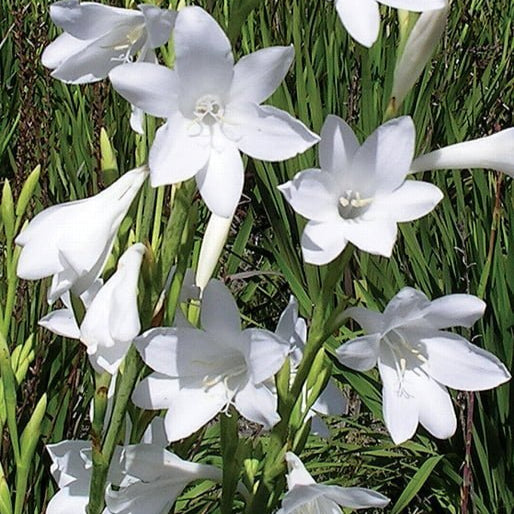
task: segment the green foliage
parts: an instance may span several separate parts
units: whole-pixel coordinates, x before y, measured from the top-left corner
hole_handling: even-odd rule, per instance
[[[11,448],[2,446],[0,477],[0,512],[13,513],[8,484],[15,484],[20,447],[33,455],[24,512],[41,513],[54,490],[43,445],[67,438],[85,438],[89,428],[88,405],[95,391],[83,348],[76,342],[57,338],[37,327],[37,322],[47,311],[45,283],[19,283],[14,274],[17,255],[12,239],[26,220],[47,206],[93,194],[127,170],[146,161],[158,120],[146,119],[146,136],[135,135],[129,128],[129,107],[106,83],[72,87],[53,80],[39,62],[44,45],[58,34],[49,18],[47,0],[19,6],[0,0],[0,174],[2,178],[0,294],[0,366],[8,389],[1,392],[0,420],[9,426]],[[495,174],[481,172],[433,172],[425,177],[443,190],[446,197],[430,216],[402,227],[392,260],[355,252],[342,282],[334,286],[328,306],[354,298],[378,310],[404,285],[416,286],[432,297],[459,291],[481,295],[489,305],[485,316],[472,335],[475,343],[497,355],[512,371],[514,364],[514,254],[511,236],[514,220],[512,180]],[[295,61],[287,80],[269,102],[292,113],[318,133],[327,114],[337,114],[347,120],[362,140],[383,121],[389,100],[399,35],[394,11],[383,8],[382,38],[367,52],[351,41],[339,22],[332,4],[323,0],[206,1],[201,3],[228,29],[238,56],[266,46],[295,44]],[[431,62],[402,106],[401,112],[412,116],[416,125],[418,152],[491,133],[512,123],[514,80],[512,73],[514,4],[509,0],[454,0],[446,33]],[[420,431],[414,440],[395,448],[381,422],[380,386],[375,372],[359,373],[343,368],[332,358],[335,377],[349,395],[349,416],[331,421],[333,438],[327,442],[309,438],[305,456],[314,477],[340,484],[374,487],[393,499],[391,512],[458,512],[465,448],[459,432],[449,441],[437,442]],[[272,329],[291,292],[299,300],[301,314],[310,318],[327,271],[303,263],[297,243],[305,222],[288,207],[276,187],[303,169],[318,166],[315,148],[282,164],[248,161],[245,194],[252,202],[241,202],[219,272],[231,285],[251,323]],[[472,501],[479,514],[510,512],[514,508],[512,426],[513,386],[506,384],[493,391],[476,394],[471,465],[473,474]],[[197,225],[189,227],[184,237],[169,234],[169,190],[145,187],[130,215],[137,233],[130,235],[130,222],[121,231],[114,251],[119,256],[130,237],[146,240],[154,253],[164,246],[165,268],[156,269],[146,262],[148,276],[162,283],[178,248],[192,248],[190,261],[178,260],[182,269],[196,261],[208,214],[200,205]],[[221,491],[205,481],[188,489],[180,501],[180,512],[213,512]],[[216,464],[216,427],[209,427],[193,449],[183,442],[183,455]],[[252,486],[261,472],[254,466],[266,450],[260,446],[232,449],[225,444],[224,451],[236,451],[245,464],[247,485]],[[327,340],[327,353],[356,333],[345,326]],[[24,438],[31,430],[43,434],[35,449]],[[465,396],[455,395],[455,404],[465,420]],[[190,190],[177,194],[175,200],[190,202]],[[41,421],[35,414],[45,402],[47,412]],[[151,291],[147,305],[153,305],[158,291]],[[169,315],[176,305],[167,305]]]

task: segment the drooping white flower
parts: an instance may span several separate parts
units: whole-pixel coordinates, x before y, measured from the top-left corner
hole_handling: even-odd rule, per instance
[[[138,242],[126,250],[119,260],[117,270],[109,279],[98,292],[87,309],[80,328],[80,339],[87,347],[87,352],[94,367],[112,374],[116,372],[127,352],[133,339],[139,334],[141,327],[139,317],[137,302],[138,281],[140,268],[145,251],[145,246]]]
[[[411,166],[414,150],[415,129],[410,117],[401,117],[390,121],[381,126],[360,146],[351,128],[337,116],[328,116],[322,130],[319,156],[321,169],[310,169],[300,172],[290,181],[280,186],[280,190],[296,212],[309,219],[302,236],[301,243],[304,258],[306,262],[318,265],[326,264],[338,256],[349,242],[366,252],[390,257],[397,236],[397,223],[418,219],[431,211],[444,195],[435,185],[419,181],[405,180]]]
[[[463,294],[448,295],[430,302],[422,292],[407,287],[402,289],[389,303],[383,313],[361,308],[349,308],[346,313],[362,326],[366,334],[342,345],[336,352],[339,359],[344,365],[359,371],[369,370],[377,364],[383,384],[383,411],[385,423],[395,443],[399,444],[413,436],[419,422],[436,438],[449,438],[456,430],[456,419],[451,399],[445,386],[466,391],[480,391],[495,387],[509,380],[510,375],[505,366],[492,354],[472,344],[461,336],[442,330],[454,326],[469,327],[484,314],[485,303],[475,296]]]
[[[18,276],[23,279],[34,280],[54,276],[48,294],[50,304],[70,289],[78,297],[91,286],[99,276],[110,253],[117,231],[133,200],[139,191],[148,173],[147,167],[140,167],[126,173],[110,186],[95,196],[50,207],[37,214],[16,239],[16,244],[22,247],[17,269]]]
[[[79,0],[65,0],[56,2],[50,6],[50,15],[54,23],[65,31],[44,50],[42,57],[43,65],[53,70],[52,76],[65,82],[77,84],[97,81],[106,78],[109,72],[115,67],[132,60],[138,52],[141,60],[152,62],[156,60],[154,50],[168,41],[176,16],[175,12],[150,5],[139,5],[137,10],[113,7],[93,2],[79,2]]]
[[[448,146],[420,156],[413,161],[410,172],[444,169],[459,169],[478,168],[491,169],[503,172],[514,178],[514,128],[508,128],[492,135]]]
[[[138,384],[133,395],[133,400],[136,405],[149,409],[169,409],[165,417],[166,433],[170,441],[175,441],[191,435],[221,411],[227,410],[232,404],[245,418],[269,428],[279,421],[276,396],[266,387],[266,381],[280,369],[289,352],[289,344],[269,331],[257,329],[241,330],[239,311],[230,291],[220,281],[212,280],[204,290],[201,308],[201,322],[202,330],[186,326],[151,329],[135,340],[135,344],[145,362],[154,372]]]
[[[275,332],[283,339],[289,342],[291,346],[290,356],[291,362],[291,379],[293,380],[296,375],[296,371],[303,357],[303,352],[307,336],[307,327],[304,319],[298,316],[298,304],[296,299],[292,296],[287,306],[281,315]],[[334,380],[331,378],[327,385],[304,418],[307,420],[311,418],[311,432],[322,437],[328,438],[330,435],[329,428],[321,417],[321,415],[330,415],[332,416],[341,415],[346,412],[347,404],[346,400],[340,389],[336,385]],[[306,395],[306,390],[302,394]]]
[[[372,490],[358,487],[342,487],[334,485],[317,484],[298,457],[293,452],[287,452],[285,456],[288,468],[287,480],[288,490],[282,501],[282,505],[276,514],[308,514],[312,513],[335,514],[342,514],[340,507],[346,507],[354,509],[369,508],[383,508],[389,503],[389,499],[383,495]]]
[[[106,494],[106,503],[109,511],[115,514],[160,514],[169,512],[178,497],[189,483],[198,480],[209,480],[221,482],[223,473],[221,469],[210,465],[186,461],[166,450],[154,444],[141,444],[124,447],[120,464],[121,478],[119,482],[112,482],[117,488],[108,487]]]
[[[47,445],[46,448],[52,460],[51,473],[60,490],[51,498],[46,510],[46,514],[87,514],[87,506],[89,502],[89,493],[92,469],[91,442],[80,440],[66,440],[55,444]],[[116,469],[119,465],[120,453],[116,451],[110,466],[108,480],[116,473]],[[110,514],[109,510],[105,509],[102,514]]]
[[[350,35],[361,44],[367,47],[371,47],[378,37],[380,25],[380,19],[379,4],[381,4],[400,9],[419,12],[441,9],[447,5],[447,0],[336,0],[335,7],[342,23]]]
[[[278,161],[290,158],[312,146],[319,138],[298,121],[285,112],[270,106],[260,106],[277,88],[287,73],[294,55],[293,47],[272,47],[258,51],[243,58],[235,65],[229,40],[214,19],[199,7],[192,6],[180,9],[174,29],[175,69],[171,70],[163,66],[144,63],[127,64],[113,69],[109,76],[115,89],[131,103],[147,113],[168,120],[157,132],[149,157],[151,182],[154,187],[183,181],[195,176],[201,194],[209,209],[220,217],[231,217],[242,194],[244,171],[240,151],[254,158],[272,161]]]

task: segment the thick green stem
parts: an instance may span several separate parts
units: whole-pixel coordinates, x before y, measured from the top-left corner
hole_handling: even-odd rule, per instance
[[[233,510],[233,500],[237,487],[240,469],[239,465],[238,452],[239,441],[238,434],[238,416],[233,408],[230,413],[222,414],[220,420],[221,442],[221,447],[223,463],[222,495],[221,500],[221,514],[232,514]]]

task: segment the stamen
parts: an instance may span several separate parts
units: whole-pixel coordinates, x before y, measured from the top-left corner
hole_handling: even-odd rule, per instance
[[[343,219],[353,219],[361,215],[369,205],[373,202],[373,198],[362,198],[360,192],[351,190],[346,190],[339,199],[339,213]]]

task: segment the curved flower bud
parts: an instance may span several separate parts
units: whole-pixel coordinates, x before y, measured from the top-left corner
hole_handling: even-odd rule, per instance
[[[53,70],[52,76],[65,82],[77,84],[97,81],[107,77],[108,73],[115,67],[129,61],[139,52],[141,60],[151,60],[154,55],[153,49],[166,43],[170,35],[176,16],[175,12],[148,5],[139,5],[139,10],[125,9],[104,5],[94,2],[79,2],[79,0],[62,0],[50,5],[50,15],[55,24],[65,31],[44,50],[42,57],[43,65]]]
[[[389,499],[383,495],[372,490],[358,487],[343,487],[332,485],[317,484],[298,457],[293,452],[287,452],[285,456],[288,468],[287,481],[289,489],[282,501],[282,505],[276,514],[298,514],[314,512],[325,513],[341,513],[340,506],[354,509],[369,508],[383,508],[389,503]]]
[[[133,339],[139,334],[141,328],[137,303],[137,289],[140,268],[145,251],[145,245],[138,243],[126,250],[119,261],[117,270],[97,293],[87,310],[80,328],[80,339],[87,347],[87,352],[94,367],[114,374],[125,356]]]
[[[442,9],[431,10],[421,14],[408,37],[404,50],[396,65],[393,81],[393,86],[391,96],[396,110],[399,107],[419,77],[430,58],[445,29],[449,6]]]
[[[336,352],[341,363],[355,370],[363,371],[378,366],[383,385],[383,408],[384,420],[394,442],[398,444],[412,437],[420,423],[435,437],[448,438],[455,432],[457,424],[452,402],[446,387],[469,391],[480,391],[495,387],[511,379],[508,370],[494,355],[472,344],[462,337],[441,329],[457,326],[469,327],[484,314],[485,303],[472,295],[460,294],[448,295],[432,301],[419,291],[405,287],[391,300],[382,314],[361,308],[349,308],[346,313],[364,327],[366,334],[342,345]]]
[[[18,277],[29,280],[37,280],[54,275],[48,294],[50,304],[70,289],[77,297],[88,289],[100,275],[112,248],[117,231],[131,204],[147,176],[148,172],[146,167],[140,167],[128,172],[110,186],[95,196],[50,207],[37,214],[15,240],[16,244],[22,247],[17,269]]]
[[[503,172],[514,178],[514,128],[508,128],[492,135],[448,146],[420,156],[414,160],[411,166],[411,173],[422,171],[445,169],[467,169],[478,168],[491,169]]]

